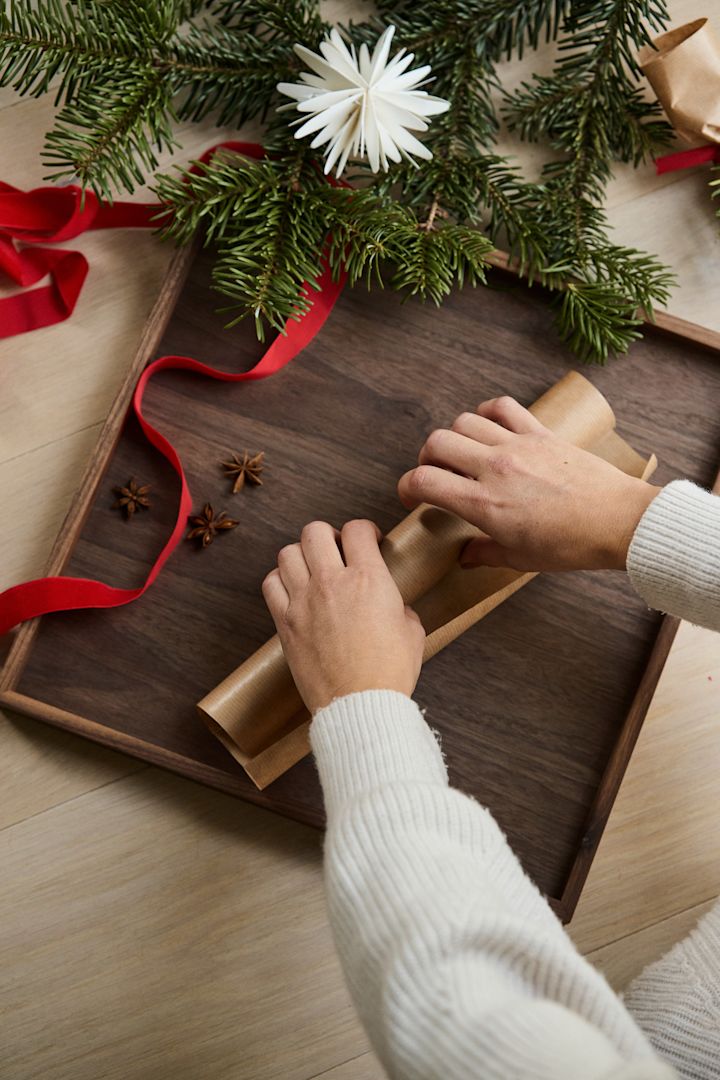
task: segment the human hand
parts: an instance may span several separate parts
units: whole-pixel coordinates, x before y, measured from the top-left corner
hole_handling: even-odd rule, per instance
[[[508,566],[521,571],[624,568],[630,540],[643,513],[660,488],[628,475],[602,459],[558,438],[513,398],[503,397],[481,403],[476,414],[462,413],[449,430],[439,429],[432,432],[419,453],[419,466],[403,475],[397,487],[403,504],[410,509],[423,501],[450,511],[479,527],[487,535],[469,542],[460,556],[462,566]]]
[[[263,581],[263,595],[275,622],[285,655],[303,700],[312,714],[340,696],[370,689],[389,689],[412,695],[420,672],[425,634],[418,616],[405,604],[379,552],[379,532],[370,521],[358,520],[347,523],[339,534],[327,523],[316,521],[304,527],[300,543],[287,546],[278,553],[278,566]]]

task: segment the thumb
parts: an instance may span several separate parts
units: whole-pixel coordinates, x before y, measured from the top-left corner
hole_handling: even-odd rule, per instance
[[[489,537],[481,537],[468,542],[460,554],[460,564],[462,568],[468,569],[481,566],[500,567],[509,567],[510,552],[500,544]]]

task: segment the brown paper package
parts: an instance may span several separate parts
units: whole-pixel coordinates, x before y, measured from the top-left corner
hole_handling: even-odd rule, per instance
[[[499,568],[460,569],[457,558],[465,543],[480,531],[450,513],[422,504],[399,523],[382,541],[381,552],[406,603],[412,604],[423,622],[427,635],[423,660],[429,659],[533,578],[535,574]],[[197,705],[202,718],[260,789],[265,787],[309,753],[309,715],[304,708],[283,655],[278,636],[273,637]],[[631,475],[648,477],[656,465],[655,457],[644,459],[615,433],[615,417],[606,399],[582,376],[572,371],[538,399],[531,409],[537,419],[563,438],[599,455]]]
[[[705,141],[720,142],[720,43],[708,23],[707,19],[701,18],[665,33],[640,50],[638,57],[639,65],[651,84],[669,120],[679,136],[690,144]]]

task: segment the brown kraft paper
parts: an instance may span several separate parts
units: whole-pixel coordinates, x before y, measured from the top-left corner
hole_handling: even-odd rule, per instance
[[[420,617],[427,633],[423,660],[429,659],[532,579],[536,575],[503,568],[460,569],[457,558],[467,541],[481,534],[479,530],[451,513],[422,504],[406,517],[382,540],[381,552],[406,603],[412,604]],[[293,681],[277,635],[268,641],[199,703],[198,711],[208,726],[260,789],[266,787],[309,752],[309,717]],[[615,433],[615,417],[606,399],[586,378],[572,371],[540,397],[530,410],[543,424],[568,441],[598,454],[630,475],[646,477],[655,469],[655,457],[643,458]]]
[[[720,44],[706,18],[700,18],[663,34],[640,50],[638,60],[669,120],[679,136],[687,142],[720,142]]]

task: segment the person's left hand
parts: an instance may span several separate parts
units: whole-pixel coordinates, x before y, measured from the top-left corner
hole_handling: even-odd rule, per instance
[[[391,689],[411,696],[420,673],[425,633],[418,617],[404,602],[379,551],[379,532],[371,521],[358,520],[347,523],[339,533],[326,522],[314,522],[304,527],[300,543],[283,547],[278,556],[278,566],[263,581],[263,595],[275,622],[286,657],[298,689],[308,709],[313,713],[341,696],[370,689]]]

